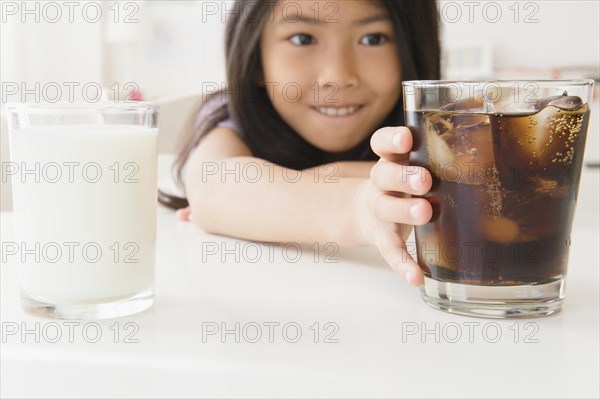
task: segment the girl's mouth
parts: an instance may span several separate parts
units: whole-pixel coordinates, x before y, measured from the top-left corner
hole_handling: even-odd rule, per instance
[[[329,106],[327,107],[323,106],[313,107],[313,109],[323,115],[331,117],[341,117],[350,116],[355,114],[364,106],[360,105],[353,105],[351,106],[347,106],[339,107],[341,106],[333,107]]]

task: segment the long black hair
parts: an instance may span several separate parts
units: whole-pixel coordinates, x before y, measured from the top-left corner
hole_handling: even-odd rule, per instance
[[[237,0],[237,5],[226,25],[227,101],[222,101],[218,107],[197,124],[189,129],[190,133],[183,139],[174,166],[177,186],[183,188],[182,170],[191,152],[207,132],[215,128],[219,122],[229,117],[239,127],[237,133],[255,156],[285,167],[300,170],[335,161],[348,160],[376,160],[377,156],[371,150],[369,136],[351,150],[337,154],[332,154],[317,148],[306,141],[282,119],[273,106],[266,89],[260,82],[262,74],[260,46],[261,32],[276,3],[270,0]],[[379,0],[389,14],[396,33],[397,52],[401,66],[403,80],[428,79],[440,79],[439,19],[435,0]],[[399,100],[380,126],[399,126],[404,124],[402,95]],[[188,206],[187,199],[167,194],[159,190],[158,202],[176,210]],[[225,97],[223,92],[217,92],[208,97],[207,102],[215,96]]]

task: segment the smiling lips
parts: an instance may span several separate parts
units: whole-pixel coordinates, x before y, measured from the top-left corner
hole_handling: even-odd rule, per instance
[[[351,115],[356,113],[363,105],[351,105],[353,106],[335,107],[322,107],[324,106],[313,107],[316,111],[323,115],[334,117],[342,117]]]

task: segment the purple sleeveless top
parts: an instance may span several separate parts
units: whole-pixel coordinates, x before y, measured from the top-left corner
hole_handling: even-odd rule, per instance
[[[221,94],[217,94],[205,102],[197,116],[194,125],[196,132],[210,115],[218,109],[226,100]],[[224,127],[229,128],[237,132],[239,131],[237,126],[230,117],[221,121],[217,125],[217,127]],[[192,157],[196,150],[196,147],[190,153],[187,160],[182,169],[182,176],[185,177],[188,170],[188,160]]]
[[[221,94],[217,94],[206,101],[206,102],[201,109],[196,119],[195,126],[198,129],[206,119],[211,114],[218,108],[222,105],[227,102],[226,98]],[[226,127],[238,131],[237,127],[234,123],[231,118],[227,118],[216,125],[219,127]]]

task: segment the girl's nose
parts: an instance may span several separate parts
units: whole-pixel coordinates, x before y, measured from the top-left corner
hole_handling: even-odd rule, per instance
[[[320,87],[327,88],[330,86],[334,86],[336,90],[340,90],[355,87],[359,84],[359,77],[354,56],[349,52],[330,49],[327,54],[323,54],[318,83]]]

